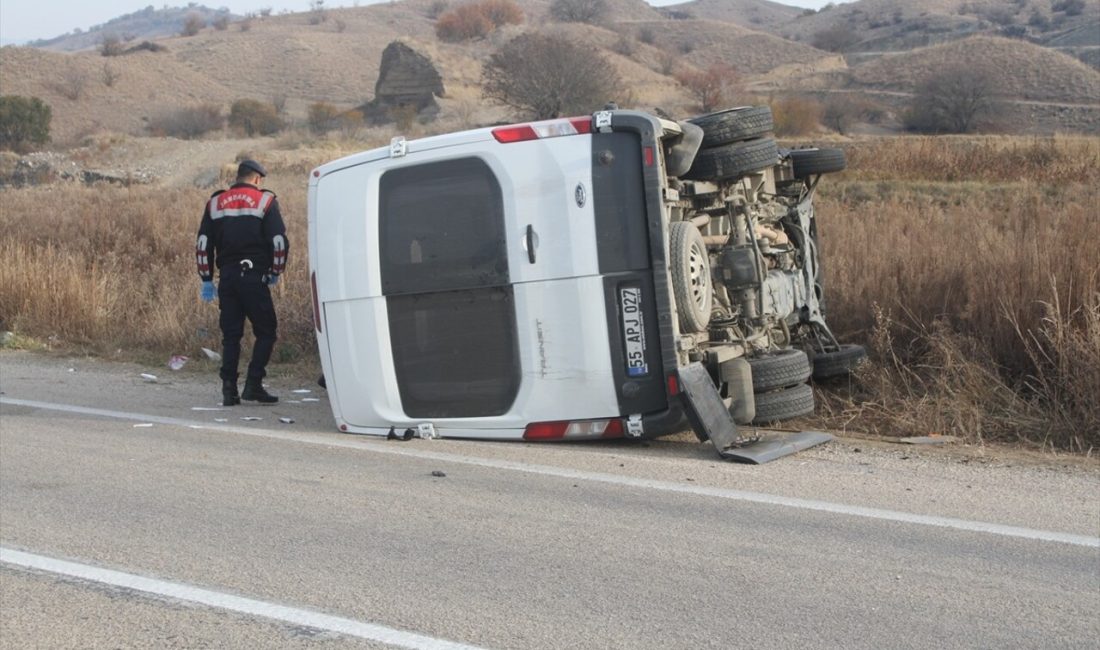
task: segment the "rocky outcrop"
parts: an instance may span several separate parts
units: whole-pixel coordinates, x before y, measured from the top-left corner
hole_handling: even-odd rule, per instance
[[[387,46],[382,55],[379,77],[375,87],[375,98],[360,108],[367,120],[378,123],[394,121],[396,113],[411,114],[422,120],[432,118],[440,111],[434,97],[443,96],[444,88],[440,74],[428,57],[417,52],[403,42],[395,41]]]

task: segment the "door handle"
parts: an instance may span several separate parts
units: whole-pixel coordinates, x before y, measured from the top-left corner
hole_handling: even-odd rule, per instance
[[[534,264],[536,260],[536,248],[538,240],[537,234],[531,224],[528,224],[526,230],[526,247],[529,263]]]

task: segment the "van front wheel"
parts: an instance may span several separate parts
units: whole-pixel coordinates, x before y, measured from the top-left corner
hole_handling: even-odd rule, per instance
[[[686,333],[705,332],[709,323],[712,304],[712,284],[709,259],[703,238],[697,227],[690,223],[678,221],[671,224],[670,233],[670,264],[674,296],[681,330]]]

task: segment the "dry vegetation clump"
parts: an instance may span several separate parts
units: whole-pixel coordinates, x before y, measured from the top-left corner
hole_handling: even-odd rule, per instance
[[[1088,181],[1100,171],[1098,139],[946,138],[896,138],[852,146],[849,171],[826,186],[816,205],[822,217],[824,268],[830,322],[844,338],[871,342],[875,364],[827,400],[833,422],[889,435],[947,433],[978,440],[1022,440],[1039,445],[1083,451],[1100,447],[1100,249],[1100,221],[1095,217],[1100,190]]]
[[[199,346],[220,349],[217,308],[199,301],[193,248],[203,201],[210,195],[201,189],[183,189],[55,186],[4,192],[5,209],[0,212],[0,254],[9,262],[0,266],[0,320],[3,328],[96,354],[111,355],[121,348],[129,355],[182,353],[201,356]],[[306,268],[305,196],[303,191],[280,194],[292,248],[288,278],[274,289],[281,322],[275,361],[297,361],[315,346]]]
[[[1100,164],[1100,138],[1061,136],[1045,138],[1005,137],[948,137],[947,136],[877,139],[855,142],[845,146],[850,166],[847,178],[860,180],[957,182],[966,181],[996,183],[1029,181],[1035,183],[1054,185],[1069,185],[1094,179]]]
[[[507,25],[517,25],[523,22],[524,14],[517,4],[511,0],[484,0],[475,3],[460,5],[454,9],[441,14],[435,22],[436,36],[442,41],[456,42],[485,37],[495,29]]]

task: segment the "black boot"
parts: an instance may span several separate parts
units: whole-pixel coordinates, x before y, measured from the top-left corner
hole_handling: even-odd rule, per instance
[[[238,393],[238,389],[236,381],[223,380],[222,393],[223,391],[223,406],[232,406],[240,404],[241,399]]]
[[[247,379],[241,395],[242,400],[255,401],[262,403],[274,403],[278,401],[278,397],[268,393],[264,388],[261,380],[257,380]]]

